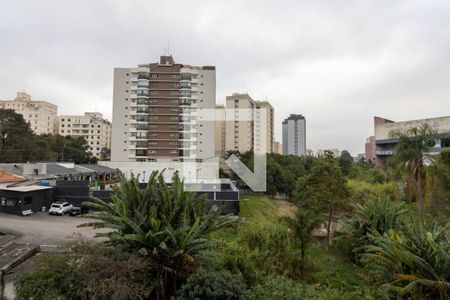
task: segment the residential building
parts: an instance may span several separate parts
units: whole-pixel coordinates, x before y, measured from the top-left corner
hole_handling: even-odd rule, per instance
[[[276,141],[274,143],[274,153],[279,154],[283,154],[282,144],[280,142]]]
[[[393,136],[393,132],[404,132],[412,128],[418,128],[427,123],[436,133],[438,138],[437,138],[435,146],[431,149],[431,153],[438,153],[446,148],[450,148],[450,116],[443,116],[445,117],[440,117],[407,121],[399,122],[395,122],[384,118],[374,117],[374,136],[367,138],[366,149],[366,160],[372,159],[376,166],[384,168],[386,165],[388,158],[394,154],[395,148],[399,140]]]
[[[306,155],[306,121],[304,116],[299,114],[292,114],[282,122],[282,134],[283,154],[288,155],[290,154],[300,156]]]
[[[226,147],[225,149],[226,143],[226,113],[225,106],[223,105],[216,105],[216,109],[215,111],[216,115],[215,134],[215,156],[220,158],[224,158],[225,157]]]
[[[150,162],[176,161],[180,162],[199,161],[214,157],[215,127],[214,117],[205,121],[199,120],[198,115],[200,109],[215,109],[216,89],[215,66],[194,66],[176,63],[171,55],[160,56],[160,61],[155,63],[143,64],[133,68],[114,68],[114,75],[112,138],[111,161]]]
[[[59,117],[59,134],[65,136],[84,137],[87,142],[90,151],[94,157],[102,158],[102,152],[103,156],[107,156],[111,148],[111,124],[108,120],[104,119],[102,114],[97,112],[87,112],[83,115],[64,115]]]
[[[0,100],[0,108],[5,109],[12,109],[17,113],[22,115],[23,117],[35,134],[53,134],[57,133],[57,106],[46,101],[38,101],[32,100],[29,94],[22,92],[18,92],[16,98],[13,100]]]
[[[253,150],[257,153],[270,153],[274,152],[274,110],[271,104],[266,101],[258,101],[254,100],[247,94],[236,93],[226,97],[226,150],[239,150],[241,153]]]

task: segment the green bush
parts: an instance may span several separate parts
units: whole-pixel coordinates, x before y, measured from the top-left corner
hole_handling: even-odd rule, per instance
[[[299,257],[297,249],[293,249],[290,244],[290,238],[287,226],[278,223],[261,226],[256,224],[249,223],[242,226],[235,240],[230,242],[220,251],[218,268],[222,268],[233,273],[241,273],[243,277],[248,284],[254,284],[260,282],[264,277],[275,274],[293,276],[295,275]]]
[[[402,226],[401,230],[390,229],[382,235],[377,233],[373,234],[372,238],[373,244],[365,247],[366,252],[363,256],[363,261],[366,265],[374,270],[380,282],[390,296],[394,298],[405,297],[409,299],[450,299],[450,251],[449,234],[443,227],[433,224],[428,226],[418,221],[413,221]]]
[[[403,202],[393,202],[386,198],[384,199],[374,199],[367,201],[364,205],[358,204],[353,205],[354,209],[354,214],[350,217],[343,220],[341,229],[337,234],[335,240],[335,247],[339,249],[351,262],[359,262],[360,256],[363,251],[365,246],[371,243],[370,233],[377,233],[382,234],[390,229],[400,227],[402,218],[408,211]]]
[[[202,269],[190,276],[187,281],[177,292],[177,300],[242,300],[246,299],[247,286],[244,281],[241,274],[233,274],[228,271],[222,271],[206,270]]]
[[[317,292],[316,294],[312,288],[305,287],[305,286],[301,284],[285,278],[283,277],[270,277],[260,284],[254,286],[249,290],[248,295],[248,299],[251,300],[269,299],[272,300],[286,300],[309,299],[320,299]]]
[[[128,299],[144,298],[148,296],[146,289],[148,282],[145,275],[148,268],[141,258],[131,255],[127,255],[119,248],[113,248],[90,244],[85,242],[79,242],[69,245],[67,254],[43,254],[37,257],[30,270],[19,275],[15,285],[17,299],[32,299],[36,300],[45,299]]]
[[[363,203],[368,200],[383,199],[387,198],[393,201],[402,200],[403,196],[396,182],[382,183],[369,183],[364,181],[356,180],[349,180],[347,185],[350,191],[350,203]]]

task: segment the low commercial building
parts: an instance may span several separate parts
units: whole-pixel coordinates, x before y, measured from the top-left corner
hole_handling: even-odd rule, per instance
[[[97,112],[86,112],[85,115],[64,115],[59,117],[59,134],[63,136],[84,137],[89,147],[88,149],[95,158],[108,158],[111,146],[111,124],[108,120],[104,119],[102,114]]]
[[[53,188],[46,186],[20,186],[18,187],[6,187],[0,188],[0,212],[19,215],[27,215],[36,212],[40,212],[44,206],[46,210],[50,206],[53,201]]]
[[[399,122],[395,122],[384,118],[374,117],[374,135],[367,138],[365,147],[366,151],[366,159],[372,161],[377,166],[382,168],[386,167],[387,160],[394,154],[395,148],[399,140],[393,136],[393,132],[405,132],[412,128],[418,128],[427,123],[436,133],[437,137],[435,146],[431,149],[431,153],[438,153],[447,148],[450,148],[450,116],[443,116],[445,117],[440,117],[407,121]]]
[[[57,106],[46,101],[34,101],[29,94],[22,92],[18,92],[16,98],[12,100],[0,100],[0,109],[12,109],[17,113],[22,115],[25,121],[28,123],[35,134],[56,134],[58,129],[57,118]]]

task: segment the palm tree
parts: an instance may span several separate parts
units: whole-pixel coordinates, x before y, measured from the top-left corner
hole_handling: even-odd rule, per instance
[[[428,124],[423,124],[420,128],[415,127],[411,128],[406,131],[396,131],[392,133],[392,137],[397,138],[398,142],[393,156],[391,162],[401,170],[406,175],[408,199],[412,202],[413,192],[413,185],[416,189],[415,194],[419,212],[422,216],[424,209],[424,187],[426,170],[425,160],[433,161],[433,158],[429,154],[431,148],[435,145],[436,139],[436,134]]]
[[[120,174],[118,187],[110,203],[94,198],[86,203],[89,207],[98,211],[88,216],[98,221],[82,225],[97,228],[110,228],[109,232],[97,233],[97,236],[105,237],[108,243],[115,245],[119,244],[123,245],[132,253],[137,253],[147,258],[150,268],[148,275],[152,284],[148,288],[149,296],[153,299],[169,299],[192,272],[196,270],[198,259],[204,251],[210,249],[217,244],[207,239],[206,235],[224,224],[218,222],[216,217],[217,213],[212,211],[207,212],[204,199],[196,197],[195,193],[189,192],[184,189],[184,184],[180,179],[177,173],[174,175],[171,187],[167,186],[161,173],[156,171],[151,174],[146,188],[140,190],[138,178],[132,176],[131,180],[127,180]]]

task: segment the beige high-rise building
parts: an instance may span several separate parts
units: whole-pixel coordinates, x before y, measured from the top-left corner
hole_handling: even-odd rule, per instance
[[[59,117],[59,134],[65,136],[84,137],[87,142],[90,151],[94,157],[101,158],[102,154],[102,148],[109,152],[111,145],[111,124],[108,120],[104,119],[102,114],[97,112],[86,112],[85,115],[64,115]]]
[[[58,129],[57,120],[57,106],[51,103],[44,101],[32,101],[29,94],[22,92],[18,92],[16,98],[13,100],[0,100],[0,108],[5,109],[12,109],[17,113],[22,115],[23,117],[35,134],[56,134]]]
[[[252,150],[259,153],[270,153],[274,151],[274,110],[271,104],[266,101],[255,101],[247,94],[234,93],[232,96],[226,96],[226,135],[225,150],[239,150],[241,153]]]
[[[279,154],[283,154],[282,144],[280,142],[276,141],[274,143],[274,153]]]
[[[215,109],[216,114],[215,135],[215,156],[220,158],[224,158],[225,157],[226,147],[226,113],[225,106],[223,105],[216,105],[216,111]]]

